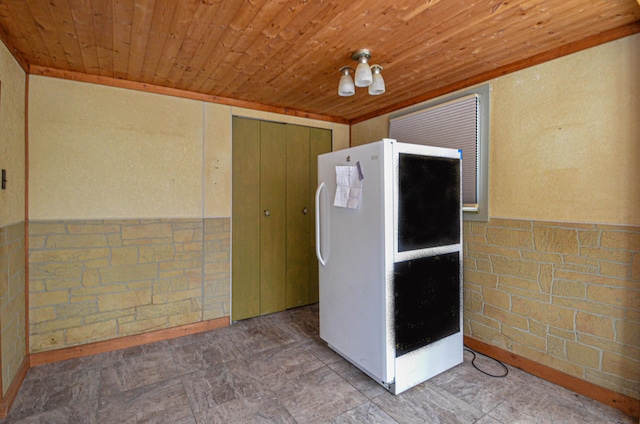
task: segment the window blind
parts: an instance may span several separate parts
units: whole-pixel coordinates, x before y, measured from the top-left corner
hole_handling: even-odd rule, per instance
[[[465,206],[476,206],[478,201],[479,107],[479,97],[476,93],[467,96],[391,119],[389,132],[391,138],[401,142],[451,148],[462,150],[462,168],[463,202]]]

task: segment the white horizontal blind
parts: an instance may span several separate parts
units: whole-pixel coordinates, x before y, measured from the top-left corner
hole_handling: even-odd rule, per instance
[[[479,109],[479,97],[477,93],[391,119],[389,132],[391,138],[401,142],[451,148],[462,150],[463,202],[465,206],[478,205],[478,199]]]

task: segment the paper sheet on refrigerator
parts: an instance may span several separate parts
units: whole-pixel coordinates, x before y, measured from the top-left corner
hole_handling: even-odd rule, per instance
[[[336,182],[337,180],[336,194],[334,200],[334,206],[355,209],[358,207],[362,190],[362,183],[361,174],[356,166],[336,166]]]

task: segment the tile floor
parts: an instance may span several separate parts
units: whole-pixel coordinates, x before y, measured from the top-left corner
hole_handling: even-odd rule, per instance
[[[471,354],[466,353],[464,363],[397,396],[390,394],[328,348],[318,337],[318,307],[314,305],[240,322],[226,328],[166,341],[33,368],[29,371],[7,419],[0,423],[168,423],[175,424],[198,423],[465,423],[490,424],[539,423],[638,423],[618,411],[510,367],[507,378],[493,378],[483,375],[470,365]],[[500,372],[496,365],[482,358],[479,364],[494,373]]]

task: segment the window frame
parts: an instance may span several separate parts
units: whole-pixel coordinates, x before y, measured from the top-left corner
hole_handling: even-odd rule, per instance
[[[489,218],[489,153],[490,119],[490,99],[491,87],[489,83],[479,86],[464,90],[419,104],[389,115],[389,133],[391,128],[391,121],[408,115],[454,102],[463,98],[473,95],[478,96],[477,135],[477,145],[476,164],[478,174],[476,178],[476,190],[477,204],[473,206],[463,206],[463,219],[469,221],[480,221],[487,222]]]

